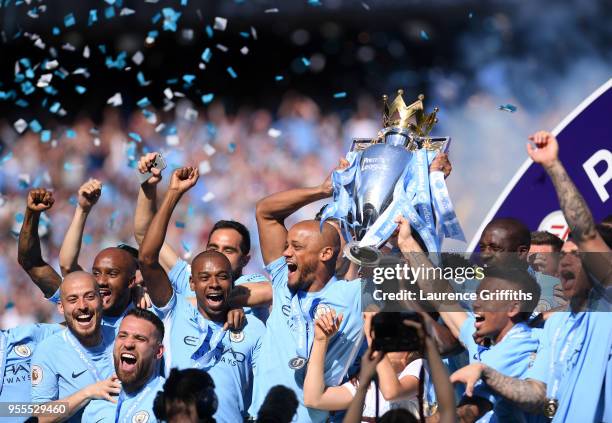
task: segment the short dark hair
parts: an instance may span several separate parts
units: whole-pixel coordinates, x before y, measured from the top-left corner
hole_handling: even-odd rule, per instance
[[[508,282],[516,291],[520,291],[533,294],[531,300],[523,301],[522,310],[519,316],[523,320],[527,320],[531,315],[537,306],[541,295],[541,288],[535,279],[526,268],[516,265],[509,265],[505,266],[493,266],[485,269],[485,276],[488,278],[494,278],[501,279]]]
[[[158,338],[160,342],[164,339],[165,331],[163,323],[157,315],[150,311],[142,308],[134,307],[126,313],[125,317],[131,316],[148,321],[154,325],[158,333]]]
[[[531,239],[531,235],[527,226],[521,221],[515,218],[501,217],[502,218],[497,218],[489,222],[486,226],[481,237],[485,232],[493,227],[499,227],[511,232],[511,242],[513,242],[515,248],[522,246],[530,247]]]
[[[240,243],[240,248],[243,255],[245,255],[249,253],[251,247],[250,234],[249,230],[242,223],[232,220],[220,220],[215,223],[209,235],[209,240],[212,235],[216,230],[223,229],[232,229],[236,231],[240,234],[242,239]]]
[[[563,241],[558,237],[546,231],[535,231],[531,233],[531,245],[550,245],[555,252],[560,252],[563,245]]]
[[[598,224],[597,226],[596,224],[596,229],[599,234],[609,248],[612,248],[612,226],[609,226],[605,224]]]
[[[258,412],[257,421],[259,423],[287,423],[291,422],[296,412],[299,403],[294,391],[282,385],[276,385],[270,389],[265,398],[263,403]]]
[[[217,408],[217,398],[214,390],[215,386],[212,377],[206,372],[200,369],[193,368],[181,370],[173,368],[165,382],[163,387],[163,391],[158,392],[153,409],[155,416],[160,420],[169,420],[176,415],[185,413],[189,406],[193,404],[198,414],[198,418],[200,422],[215,423],[213,416]]]

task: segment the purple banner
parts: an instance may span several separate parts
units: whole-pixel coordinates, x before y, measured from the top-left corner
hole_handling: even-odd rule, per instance
[[[552,131],[557,137],[560,147],[560,159],[570,176],[585,199],[593,214],[596,224],[612,212],[612,123],[612,79],[610,79],[583,102]],[[486,224],[496,217],[513,217],[521,220],[532,230],[546,230],[564,239],[568,236],[568,228],[562,215],[555,191],[551,181],[542,167],[528,159],[519,169],[489,212],[468,248],[473,251]]]

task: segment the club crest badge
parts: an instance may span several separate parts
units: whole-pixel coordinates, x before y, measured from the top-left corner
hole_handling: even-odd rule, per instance
[[[307,361],[305,358],[301,357],[295,357],[290,360],[288,364],[290,368],[294,370],[298,370],[304,367]]]
[[[332,309],[329,305],[321,303],[319,303],[316,307],[314,312],[314,316],[315,320],[328,313],[332,311]]]
[[[229,337],[230,337],[231,342],[238,343],[242,342],[244,340],[245,336],[243,331],[242,330],[240,331],[230,331]]]
[[[132,419],[132,423],[144,423],[148,422],[149,418],[149,413],[146,411],[140,411],[135,414],[134,415]]]
[[[31,356],[32,352],[29,346],[25,344],[21,344],[14,347],[14,351],[19,357],[26,358]]]

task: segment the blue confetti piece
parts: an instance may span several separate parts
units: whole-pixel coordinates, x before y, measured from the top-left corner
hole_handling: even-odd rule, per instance
[[[231,66],[227,68],[227,71],[231,77],[235,79],[237,78],[237,74],[236,73]]]
[[[26,81],[21,84],[21,88],[22,92],[26,95],[29,95],[35,91],[35,87],[33,85],[30,81]]]
[[[179,228],[185,228],[185,223],[180,221],[176,221],[175,224],[176,227]]]
[[[187,243],[187,242],[183,240],[182,239],[181,244],[184,250],[188,253],[190,252],[190,247]]]
[[[106,8],[104,12],[105,16],[107,19],[111,19],[111,18],[115,17],[115,10],[113,6]]]
[[[30,129],[35,133],[39,133],[42,129],[42,125],[37,121],[39,120],[33,119],[29,124]]]
[[[76,167],[69,162],[65,162],[63,165],[63,169],[66,171],[70,171],[74,169]]]
[[[171,78],[173,79],[169,79],[165,82],[170,85],[174,85],[178,83],[178,78]]]
[[[341,98],[345,98],[347,97],[347,93],[345,92],[338,92],[333,95],[333,97],[337,99]]]
[[[57,95],[58,93],[57,89],[54,88],[54,87],[50,85],[46,87],[45,86],[44,91],[47,93],[51,95]]]
[[[69,198],[69,204],[73,206],[76,206],[78,204],[78,200],[76,196],[74,195]]]
[[[240,34],[242,37],[247,39],[250,38],[250,33],[246,32],[240,32]]]
[[[202,95],[201,99],[203,104],[207,104],[211,102],[213,99],[214,98],[214,94],[213,93],[210,93]]]
[[[517,107],[511,104],[504,104],[506,105],[502,105],[498,106],[498,110],[506,111],[512,113],[516,112],[517,111]]]
[[[137,102],[138,107],[143,108],[144,108],[150,105],[151,104],[148,98],[146,97],[144,97]]]
[[[309,5],[314,6],[320,6],[323,4],[318,0],[309,0],[308,3]]]
[[[70,139],[75,139],[76,137],[76,132],[71,128],[70,128],[66,130],[66,137]]]
[[[217,133],[217,129],[215,125],[211,122],[208,122],[207,125],[207,131],[211,138],[215,138]]]
[[[151,18],[152,24],[156,24],[160,21],[162,16],[160,12],[158,12]]]
[[[113,229],[114,224],[116,219],[119,215],[119,211],[115,210],[111,215],[109,221],[109,228],[112,229]]]
[[[20,64],[27,68],[31,68],[31,63],[29,59],[30,58],[21,58],[19,61]]]
[[[83,237],[83,243],[86,245],[90,245],[93,241],[93,237],[89,234],[85,234]]]
[[[181,6],[187,6],[188,4],[188,0],[181,0]]]
[[[49,111],[52,113],[57,113],[59,110],[61,106],[62,105],[58,102],[56,102],[50,106]]]
[[[281,81],[285,78],[281,75],[276,75],[275,78],[276,81]]]
[[[209,38],[213,38],[214,33],[212,27],[209,25],[208,25],[205,27],[205,31]]]
[[[9,90],[11,91],[0,91],[0,100],[8,100],[12,99],[16,97],[16,92],[13,90]]]
[[[212,56],[212,52],[211,52],[210,48],[206,48],[202,54],[201,57],[204,62],[208,63],[210,60]]]
[[[193,216],[194,214],[194,207],[191,205],[188,206],[187,215],[189,216]]]
[[[15,101],[15,104],[20,107],[25,108],[29,107],[29,102],[23,99],[19,99]]]
[[[137,75],[137,79],[140,86],[144,86],[148,85],[149,81],[146,81],[144,75],[142,71],[139,71]]]
[[[115,3],[115,0],[104,0],[107,4],[112,5],[116,4]]]
[[[115,68],[121,70],[126,67],[126,60],[127,53],[124,51],[117,55],[117,59],[113,60],[112,56],[107,56],[106,59],[106,65],[109,69],[111,68]]]
[[[98,47],[98,48],[102,54],[106,54],[106,46],[104,44],[100,44]]]
[[[35,75],[34,70],[30,69],[27,69],[25,72],[25,76],[29,79],[33,79]]]
[[[92,26],[93,23],[97,22],[98,19],[97,14],[97,10],[93,9],[89,11],[88,24],[88,26]]]
[[[49,130],[44,130],[41,132],[40,139],[42,143],[46,143],[50,141],[51,137],[51,131]]]
[[[231,142],[230,144],[229,142],[228,148],[228,152],[230,153],[234,153],[236,149],[236,143]]]
[[[15,217],[15,221],[20,224],[24,221],[24,214],[19,212],[20,213],[16,213]]]
[[[69,75],[67,73],[62,71],[59,69],[54,71],[54,75],[55,75],[62,79],[67,79],[65,78]]]
[[[163,8],[162,10],[163,18],[164,16],[163,29],[165,31],[170,31],[175,32],[177,29],[177,22],[181,15],[181,13],[175,11],[171,8]]]
[[[429,37],[426,31],[422,30],[420,32],[420,38],[427,41],[428,39],[429,41]]]
[[[76,22],[73,14],[71,13],[64,17],[64,24],[67,28],[72,26],[75,25],[75,21]]]
[[[128,136],[133,139],[137,142],[142,142],[142,138],[138,133],[134,132],[129,132]]]
[[[195,80],[196,76],[192,74],[184,74],[182,78],[184,82],[190,86],[193,82]]]
[[[309,67],[311,63],[306,57],[302,57],[301,60],[304,65],[304,66]]]
[[[13,156],[13,154],[14,153],[10,152],[4,156],[0,159],[0,165],[4,164],[5,163],[10,160]]]
[[[61,31],[59,27],[55,26],[54,26],[52,30],[52,34],[56,36],[59,35],[60,35]]]
[[[78,85],[76,85],[75,88],[78,94],[82,94],[86,92],[86,87]]]

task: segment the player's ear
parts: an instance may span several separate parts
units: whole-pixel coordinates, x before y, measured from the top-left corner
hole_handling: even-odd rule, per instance
[[[193,278],[190,274],[189,281],[190,289],[193,291],[195,291],[195,285],[193,279]]]
[[[159,342],[155,356],[156,359],[161,359],[163,355],[164,351],[164,346],[162,342]]]
[[[245,267],[249,262],[251,258],[250,254],[246,254],[248,255],[243,255],[240,257],[240,261],[241,267]]]
[[[319,256],[321,260],[322,261],[326,262],[330,260],[334,257],[334,250],[335,249],[330,246],[326,246],[320,251]]]
[[[512,302],[512,305],[508,312],[508,317],[514,320],[520,315],[521,311],[521,303],[519,302]]]
[[[63,315],[64,313],[64,309],[62,304],[61,301],[58,303],[57,304],[57,308],[60,314]]]

